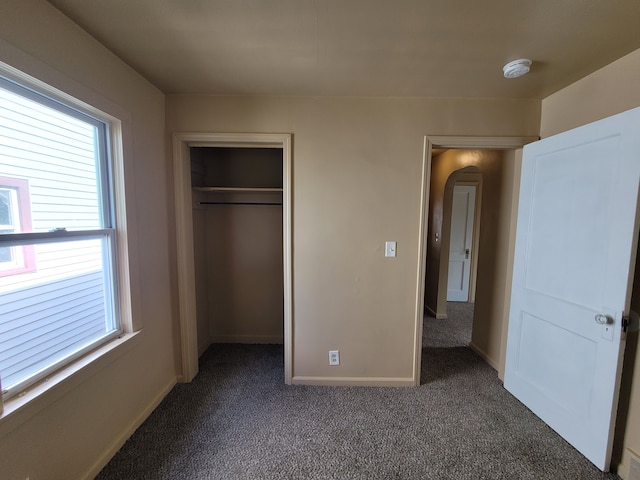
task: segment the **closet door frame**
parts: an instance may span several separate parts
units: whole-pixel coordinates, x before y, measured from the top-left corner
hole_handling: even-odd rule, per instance
[[[293,368],[292,363],[292,305],[291,208],[291,134],[195,133],[173,133],[173,142],[175,217],[177,261],[181,373],[178,377],[179,382],[190,382],[198,372],[198,346],[196,308],[192,199],[190,147],[265,148],[281,148],[283,156],[283,191],[282,196],[283,238],[284,308],[284,356],[285,384],[291,384]]]

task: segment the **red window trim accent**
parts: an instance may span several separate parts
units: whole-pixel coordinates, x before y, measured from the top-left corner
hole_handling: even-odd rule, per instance
[[[29,185],[28,180],[9,177],[0,176],[0,187],[7,187],[15,189],[18,197],[18,209],[20,213],[20,226],[21,232],[32,232],[32,221],[30,205]],[[14,248],[21,248],[23,256],[23,266],[13,269],[0,271],[0,277],[2,277],[24,273],[36,272],[35,250],[33,245],[24,245]]]

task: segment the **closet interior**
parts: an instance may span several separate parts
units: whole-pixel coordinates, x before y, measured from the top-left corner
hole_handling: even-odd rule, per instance
[[[205,147],[190,147],[192,189],[198,349],[200,355],[212,343],[283,343],[284,332],[283,225],[282,197],[283,187],[283,148]]]

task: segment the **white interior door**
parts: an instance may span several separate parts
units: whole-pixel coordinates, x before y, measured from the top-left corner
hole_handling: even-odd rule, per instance
[[[469,288],[471,257],[471,250],[473,242],[473,231],[475,208],[476,186],[454,185],[451,218],[450,243],[448,275],[447,301],[455,301],[466,302],[469,298]]]
[[[505,372],[505,387],[550,426],[603,471],[609,467],[624,344],[622,317],[628,310],[637,243],[637,214],[640,173],[640,109],[635,109],[526,146],[524,150]]]

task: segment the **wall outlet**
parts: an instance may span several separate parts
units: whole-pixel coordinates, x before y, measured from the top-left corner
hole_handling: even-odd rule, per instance
[[[337,350],[332,350],[334,351],[329,351],[329,365],[332,366],[338,366],[340,363],[339,351]]]

